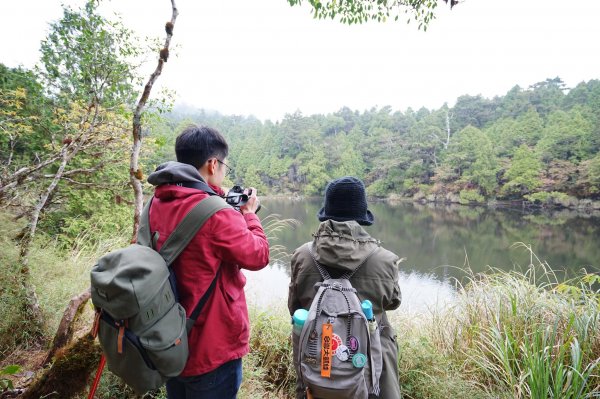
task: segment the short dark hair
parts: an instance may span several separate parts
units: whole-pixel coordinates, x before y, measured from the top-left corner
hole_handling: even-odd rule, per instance
[[[180,133],[176,139],[175,150],[177,161],[183,163],[191,165],[198,169],[210,158],[215,157],[222,161],[228,156],[228,145],[225,139],[217,129],[204,126],[190,125]]]

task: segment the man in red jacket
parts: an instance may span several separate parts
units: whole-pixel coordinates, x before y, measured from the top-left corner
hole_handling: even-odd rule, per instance
[[[269,244],[256,213],[259,203],[255,188],[249,188],[249,201],[238,210],[232,208],[222,209],[209,218],[187,247],[173,264],[180,300],[188,316],[220,270],[216,286],[189,335],[189,357],[185,368],[181,375],[166,382],[168,399],[235,398],[242,379],[242,357],[249,352],[249,320],[244,289],[246,278],[240,269],[259,270],[269,263]],[[200,201],[212,194],[225,195],[221,187],[224,178],[231,170],[227,165],[228,146],[224,138],[217,130],[206,127],[190,126],[177,137],[175,150],[178,162],[168,162],[160,166],[147,180],[156,187],[149,217],[151,231],[159,237],[155,245],[158,250],[185,215]]]

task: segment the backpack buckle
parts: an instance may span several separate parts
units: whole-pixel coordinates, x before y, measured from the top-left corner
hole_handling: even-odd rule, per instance
[[[343,287],[341,283],[340,282],[336,282],[331,285],[332,289],[339,291],[342,291]]]

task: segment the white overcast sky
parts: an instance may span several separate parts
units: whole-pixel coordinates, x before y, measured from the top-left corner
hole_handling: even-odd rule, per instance
[[[451,10],[440,1],[437,20],[432,21],[427,32],[418,31],[414,23],[407,25],[403,22],[346,26],[337,22],[312,19],[308,6],[291,8],[285,0],[176,0],[179,12],[172,44],[177,46],[159,79],[159,84],[175,91],[178,102],[227,114],[254,115],[261,119],[281,119],[285,114],[299,110],[305,115],[334,112],[344,106],[360,111],[389,104],[394,110],[417,109],[421,107],[438,108],[446,101],[452,106],[458,96],[465,94],[486,96],[503,95],[516,84],[524,87],[547,78],[559,76],[571,87],[582,81],[600,78],[600,0],[466,0]],[[46,35],[49,22],[61,16],[61,4],[82,5],[84,0],[0,0],[0,62],[10,66],[33,66],[38,60],[39,43]],[[141,34],[157,36],[164,41],[164,23],[171,18],[170,0],[110,0],[102,7],[120,12],[126,25]],[[153,59],[148,65],[151,70],[156,65]]]

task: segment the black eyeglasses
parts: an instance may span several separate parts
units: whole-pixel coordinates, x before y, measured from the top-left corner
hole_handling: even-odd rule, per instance
[[[217,162],[218,162],[223,165],[227,168],[225,175],[226,176],[227,176],[233,173],[233,169],[222,161],[218,159],[217,158]]]

